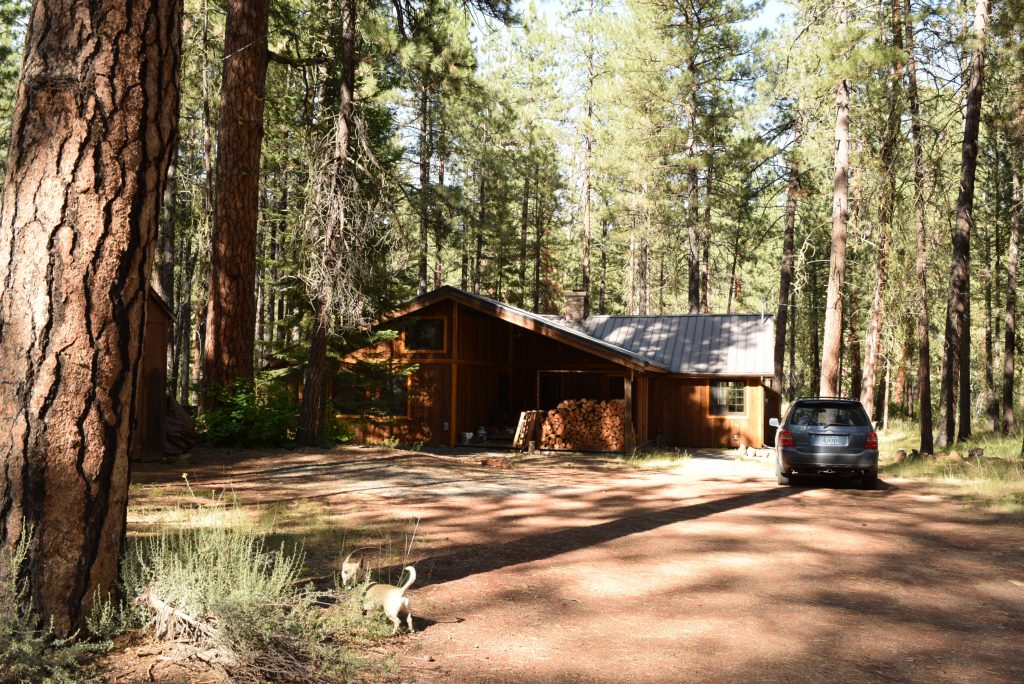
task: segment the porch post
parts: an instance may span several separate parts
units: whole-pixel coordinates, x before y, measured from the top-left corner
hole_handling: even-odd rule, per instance
[[[633,438],[633,413],[632,409],[633,381],[634,372],[631,368],[624,378],[624,451],[628,452],[632,451],[634,447]]]

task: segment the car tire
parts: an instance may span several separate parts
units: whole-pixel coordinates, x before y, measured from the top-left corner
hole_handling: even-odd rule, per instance
[[[792,485],[792,476],[788,476],[783,473],[780,460],[777,455],[775,462],[775,466],[777,481],[777,485]]]
[[[876,489],[878,481],[877,474],[877,470],[867,470],[862,474],[861,481],[861,488],[865,490],[872,490]]]

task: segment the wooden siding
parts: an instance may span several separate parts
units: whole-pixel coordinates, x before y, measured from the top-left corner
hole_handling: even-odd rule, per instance
[[[659,434],[668,445],[704,448],[731,448],[743,445],[758,447],[763,446],[764,400],[764,389],[756,378],[745,379],[745,413],[741,416],[710,416],[710,381],[702,380],[658,377],[649,379],[648,410],[643,427],[646,440],[657,441]]]

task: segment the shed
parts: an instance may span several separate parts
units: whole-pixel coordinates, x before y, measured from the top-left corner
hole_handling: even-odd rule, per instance
[[[576,297],[568,296],[567,316],[540,315],[446,285],[411,301],[379,323],[377,327],[398,329],[397,337],[347,356],[345,366],[369,362],[412,369],[407,375],[396,375],[384,391],[392,396],[390,420],[360,427],[357,437],[366,442],[389,438],[405,442],[455,446],[461,433],[484,429],[488,434],[509,437],[522,411],[552,409],[567,399],[624,400],[626,449],[649,443],[682,447],[763,446],[766,433],[766,402],[772,400],[765,385],[773,375],[773,318],[757,314],[579,317]],[[353,389],[340,382],[329,390],[343,404]]]
[[[148,291],[146,309],[146,321],[143,346],[143,353],[136,404],[136,424],[133,430],[131,455],[134,460],[159,460],[164,456],[166,428],[167,376],[167,348],[174,317],[171,309],[151,286]]]

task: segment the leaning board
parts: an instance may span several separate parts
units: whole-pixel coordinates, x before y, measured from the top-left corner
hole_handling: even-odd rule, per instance
[[[525,411],[520,414],[519,421],[513,443],[513,448],[521,450],[526,448],[529,441],[534,438],[539,424],[544,412],[542,411]]]

